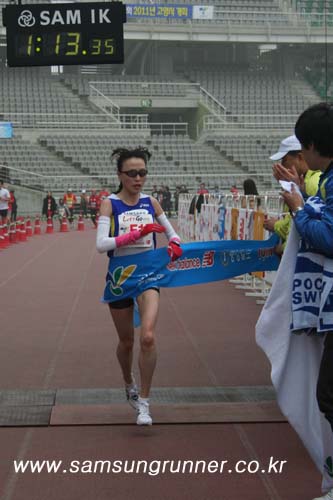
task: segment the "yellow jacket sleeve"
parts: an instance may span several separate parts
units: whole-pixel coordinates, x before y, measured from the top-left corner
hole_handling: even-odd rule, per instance
[[[305,187],[306,195],[309,196],[314,196],[317,194],[318,190],[319,180],[322,173],[321,171],[314,171],[308,170],[305,176]]]
[[[285,242],[287,240],[291,227],[291,218],[290,214],[288,214],[282,219],[277,221],[274,225],[274,230],[277,235]]]

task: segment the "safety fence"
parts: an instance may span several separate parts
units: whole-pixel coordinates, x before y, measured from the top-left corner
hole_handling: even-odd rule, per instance
[[[196,195],[182,194],[179,199],[178,216],[178,230],[182,240],[187,242],[196,241],[229,240],[264,240],[269,238],[271,233],[264,228],[265,219],[274,218],[280,219],[285,215],[283,201],[277,192],[258,196],[234,194],[220,194],[212,195],[208,194]],[[256,297],[261,304],[268,295],[275,273],[271,272],[265,273],[260,272],[249,275],[244,275],[230,281],[235,284],[237,288],[244,289],[247,295]]]

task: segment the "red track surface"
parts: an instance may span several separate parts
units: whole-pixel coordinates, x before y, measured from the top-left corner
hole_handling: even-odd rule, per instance
[[[156,425],[148,429],[131,426],[50,427],[46,428],[0,428],[0,490],[1,500],[92,500],[142,500],[242,500],[310,500],[320,492],[320,477],[295,433],[287,423],[244,424]],[[83,232],[37,236],[0,253],[1,330],[0,371],[1,389],[93,388],[122,387],[122,382],[115,355],[116,335],[106,306],[99,303],[108,260],[95,251],[95,231],[89,229]],[[209,285],[179,289],[162,290],[160,315],[157,334],[159,358],[154,383],[156,387],[240,386],[270,385],[269,363],[254,342],[254,326],[260,310],[253,300],[226,282]],[[228,460],[233,463],[238,460],[260,460],[264,468],[271,458],[289,461],[281,474],[160,474],[154,477],[144,474],[45,474],[14,474],[12,459],[60,459],[66,462],[66,469],[70,460],[119,459],[173,460],[184,459]]]

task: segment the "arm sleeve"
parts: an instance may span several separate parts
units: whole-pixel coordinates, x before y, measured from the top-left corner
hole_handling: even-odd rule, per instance
[[[179,236],[176,232],[164,213],[162,213],[162,214],[156,217],[156,219],[158,223],[165,227],[166,231],[165,232],[166,236],[169,241],[173,239],[178,241],[180,242],[181,240]]]
[[[107,252],[116,248],[116,237],[109,237],[110,227],[110,218],[106,216],[100,216],[98,222],[97,234],[96,239],[96,247],[99,253]]]
[[[298,211],[294,218],[295,225],[300,235],[313,249],[324,253],[329,256],[333,256],[333,177],[328,179],[325,185],[326,195],[326,205],[322,215],[321,219],[315,219],[309,216],[309,214],[304,210]]]

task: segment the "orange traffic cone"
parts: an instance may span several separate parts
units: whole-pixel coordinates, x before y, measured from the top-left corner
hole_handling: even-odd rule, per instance
[[[30,217],[27,217],[26,222],[26,233],[27,237],[31,237],[33,235],[32,224],[31,226],[31,221]]]
[[[4,226],[0,224],[0,250],[6,248],[6,245],[4,233]]]
[[[5,244],[5,248],[8,248],[10,246],[9,237],[9,233],[7,224],[6,223],[3,227],[3,233]]]
[[[21,240],[22,242],[26,242],[27,240],[26,228],[25,224],[25,220],[26,219],[22,218],[21,223]]]
[[[60,228],[60,232],[67,232],[69,231],[68,227],[67,218],[64,216],[63,218],[62,216]]]
[[[47,218],[47,222],[46,233],[48,234],[52,234],[53,232],[53,224],[52,219],[50,216]]]
[[[17,242],[16,226],[16,222],[14,222],[10,224],[9,239],[9,240],[11,244],[16,244]]]
[[[19,243],[19,224],[16,220],[15,222],[15,239],[16,243]]]
[[[21,233],[21,220],[19,217],[16,222],[17,241],[19,244],[22,240]]]
[[[39,216],[37,215],[35,219],[34,230],[34,235],[41,235],[41,225]]]
[[[85,228],[84,223],[83,217],[82,214],[80,214],[78,220],[78,225],[77,227],[78,231],[84,231]]]
[[[25,226],[23,229],[23,219],[19,218],[21,219],[18,219],[18,240],[19,242],[23,242],[27,240],[26,239]]]

